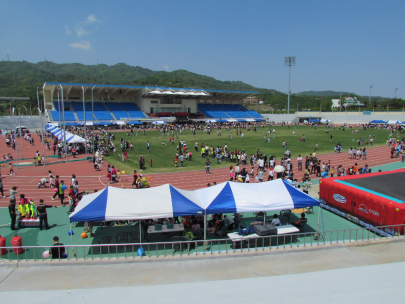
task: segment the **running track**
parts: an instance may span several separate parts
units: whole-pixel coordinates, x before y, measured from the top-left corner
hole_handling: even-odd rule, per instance
[[[52,171],[54,176],[59,175],[68,185],[71,175],[75,174],[79,183],[80,191],[84,191],[88,190],[92,192],[96,189],[101,190],[107,185],[106,176],[106,163],[101,172],[93,169],[92,163],[85,161],[79,161],[77,162],[53,164],[42,166],[22,166],[18,170],[14,164],[15,175],[9,176],[7,166],[1,168],[5,193],[8,198],[9,190],[12,186],[18,186],[18,190],[26,195],[26,197],[34,200],[37,205],[40,198],[44,199],[46,204],[56,205],[60,205],[60,200],[51,201],[51,197],[54,193],[52,189],[46,188],[37,189],[37,185],[40,179],[48,175],[48,170]],[[150,174],[144,173],[144,177],[151,176],[150,183],[152,187],[168,183],[181,189],[190,190],[206,187],[209,182],[212,186],[213,182],[221,183],[229,180],[229,167],[225,168],[212,169],[210,175],[206,174],[204,169],[197,171],[176,172],[172,173]],[[399,161],[399,158],[393,159],[390,158],[390,148],[385,146],[380,147],[368,147],[367,160],[352,160],[348,158],[348,152],[340,153],[331,153],[318,156],[322,162],[326,162],[330,160],[336,171],[338,165],[342,164],[345,169],[357,162],[359,169],[366,164],[372,167]],[[39,137],[33,135],[35,139],[35,146],[30,146],[27,142],[23,141],[24,157],[34,157],[37,150],[42,154],[42,147],[40,144]],[[132,183],[132,176],[127,174],[121,176],[122,181],[112,186],[118,187],[130,188]],[[5,138],[1,136],[0,141],[0,155],[11,153],[15,158],[15,151],[6,147]],[[293,165],[295,176],[300,181],[303,175],[303,171],[297,171],[297,160],[293,158]],[[9,204],[7,198],[0,198],[0,207],[5,207]],[[53,150],[46,150],[46,155],[53,155]],[[249,173],[252,166],[245,166]],[[267,172],[264,179],[267,180]],[[240,170],[244,167],[240,165]],[[18,142],[20,145],[20,138]]]

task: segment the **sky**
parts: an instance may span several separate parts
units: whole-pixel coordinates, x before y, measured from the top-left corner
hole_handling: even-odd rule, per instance
[[[81,1],[0,0],[0,60],[17,61],[37,62],[46,60],[58,63],[80,63],[93,65],[99,63],[110,65],[121,63],[150,69],[171,71],[182,69],[208,76],[224,81],[242,81],[257,87],[288,92],[289,69],[284,64],[285,56],[296,56],[296,65],[291,68],[291,92],[334,90],[350,92],[368,96],[371,88],[371,96],[395,97],[395,88],[397,97],[405,98],[405,13],[405,0],[371,0],[273,1],[207,0],[133,1],[115,0]]]

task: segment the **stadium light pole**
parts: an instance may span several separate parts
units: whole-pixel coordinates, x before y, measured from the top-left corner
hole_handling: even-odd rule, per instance
[[[290,57],[285,57],[285,66],[288,66],[289,68],[289,77],[288,94],[288,103],[287,114],[291,113],[290,112],[290,97],[291,93],[290,88],[291,70],[291,66],[295,66],[296,58],[295,56],[288,56]]]
[[[23,147],[22,136],[23,138],[22,134],[21,121],[20,108],[18,108],[19,112],[19,125],[20,133],[21,149],[21,156],[23,159]]]
[[[398,89],[397,87],[395,90],[395,100],[396,98],[396,93]]]
[[[85,143],[85,148],[86,160],[87,158],[87,125],[86,118],[85,101],[85,95],[84,86],[82,86],[83,98],[83,102],[84,118],[84,127]]]
[[[37,96],[38,110],[40,108],[39,95],[39,91],[38,93],[39,87],[37,87],[37,92],[36,90]]]
[[[371,90],[373,87],[373,85],[371,85],[369,89],[369,105],[371,105]]]
[[[15,108],[13,106],[12,110],[13,120],[14,138],[15,148],[16,154],[17,168],[19,168],[18,153],[18,147],[16,135],[15,117],[15,111],[14,113]]]
[[[60,102],[60,98],[59,89],[58,92],[58,106],[59,120],[59,126],[61,126],[61,111]]]
[[[94,104],[93,91],[96,86],[93,86],[92,90],[91,88],[92,102],[92,134],[93,132],[92,139],[93,159],[94,161],[95,155],[95,143],[94,139],[95,135],[94,130]]]
[[[61,92],[62,106],[63,125],[63,133],[65,148],[65,158],[67,164],[67,147],[66,136],[65,123],[64,106],[64,102],[63,89],[62,85],[59,85],[60,87]]]

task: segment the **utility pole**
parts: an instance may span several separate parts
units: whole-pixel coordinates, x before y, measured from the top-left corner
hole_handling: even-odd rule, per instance
[[[23,140],[22,142],[23,138],[21,125],[21,121],[20,108],[18,108],[19,112],[19,117],[20,133],[21,149],[21,155],[22,153],[21,157],[23,158]]]
[[[15,114],[14,110],[15,110],[13,107],[12,111],[13,119],[14,139],[16,155],[17,167],[18,168],[19,168],[18,151],[18,147],[16,135],[15,119],[15,115],[14,112]]]
[[[65,123],[64,106],[64,102],[63,89],[62,85],[59,85],[61,90],[62,107],[63,124],[63,135],[65,147],[66,164],[67,162],[67,147],[66,136]]]
[[[369,91],[369,105],[371,105],[371,90],[373,87],[373,85],[371,85]]]
[[[93,134],[91,138],[92,138],[92,142],[93,156],[93,161],[95,157],[95,143],[94,138],[95,140],[94,121],[94,102],[93,91],[96,86],[93,86],[92,90],[91,88],[92,100],[92,126]]]
[[[85,101],[85,97],[84,93],[85,94],[84,88],[82,85],[83,97],[83,102],[84,118],[84,122],[85,144],[85,148],[86,160],[87,158],[87,127],[86,116]]]
[[[289,68],[289,77],[288,94],[288,101],[287,114],[291,113],[290,112],[290,97],[291,93],[290,88],[291,70],[291,66],[295,66],[296,61],[296,57],[294,56],[288,56],[290,57],[285,57],[285,66],[288,66]]]

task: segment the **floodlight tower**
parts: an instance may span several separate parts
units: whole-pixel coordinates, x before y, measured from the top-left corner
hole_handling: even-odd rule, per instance
[[[291,70],[291,66],[295,66],[296,58],[295,56],[288,56],[290,57],[285,57],[285,66],[288,66],[289,68],[289,78],[288,95],[288,105],[287,114],[289,114],[290,108],[290,94],[291,96],[290,87]]]

